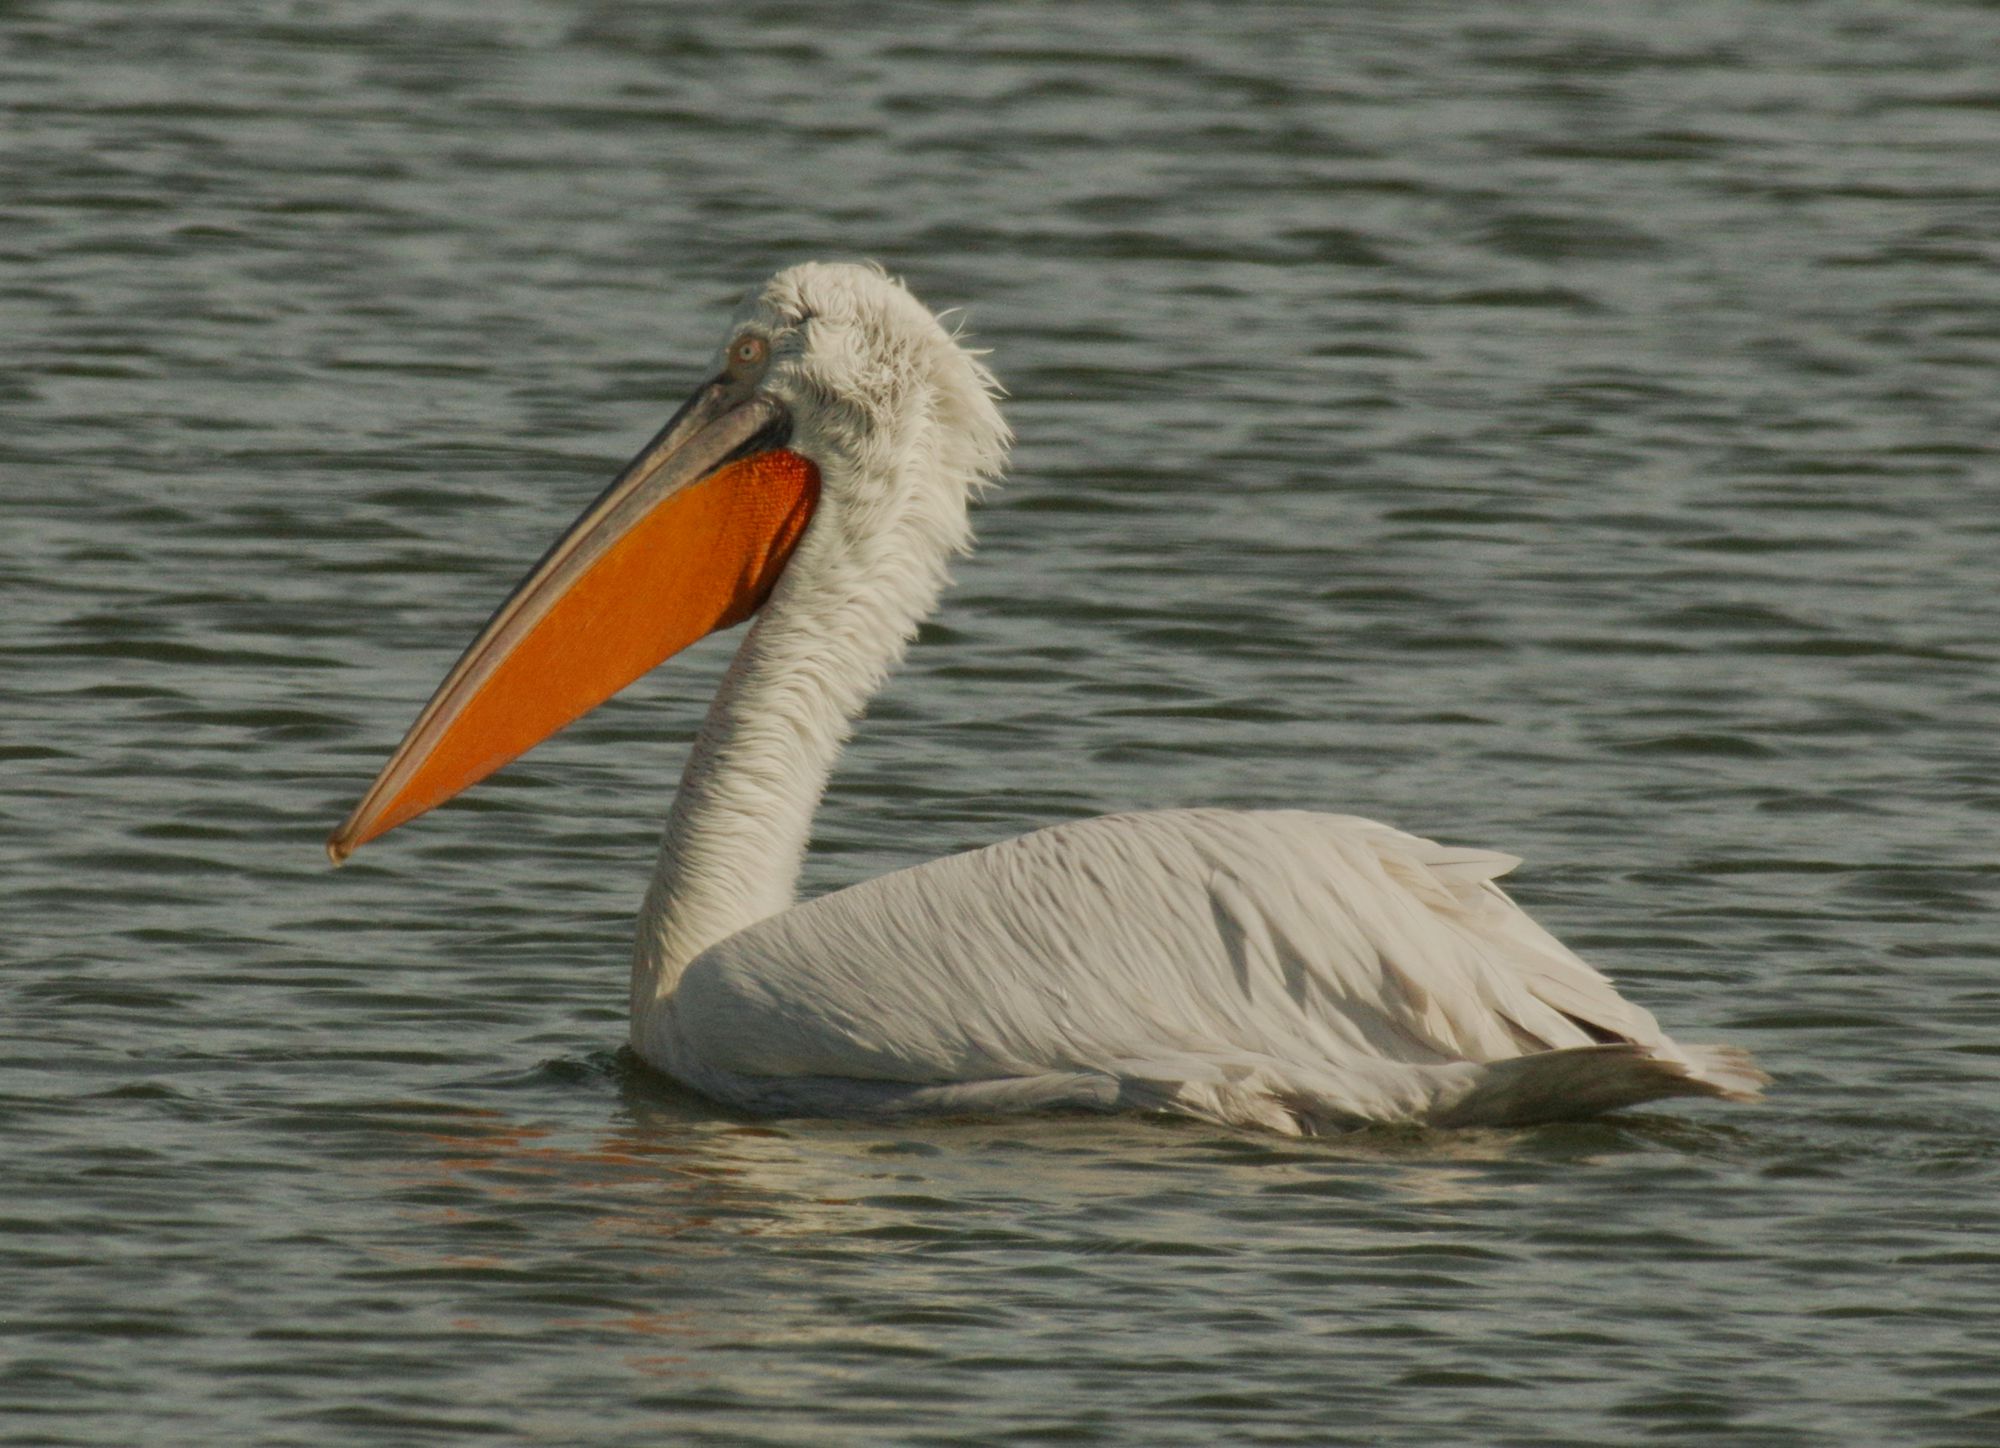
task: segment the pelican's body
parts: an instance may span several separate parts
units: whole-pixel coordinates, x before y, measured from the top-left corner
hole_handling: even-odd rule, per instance
[[[1446,848],[1363,819],[1298,811],[1187,810],[1105,817],[1059,826],[882,877],[774,914],[715,943],[634,1020],[636,1048],[647,1061],[709,1094],[760,1111],[1000,1110],[1061,1105],[1155,1109],[1290,1132],[1375,1121],[1471,1124],[1582,1115],[1711,1084],[1749,1091],[1757,1081],[1738,1054],[1675,1047],[1651,1018],[1535,924],[1491,883],[1515,863],[1510,856]]]
[[[778,274],[739,313],[719,373],[544,559],[469,650],[330,847],[337,857],[479,778],[701,633],[758,613],[705,721],[676,796],[639,924],[632,976],[632,1043],[643,1060],[715,1098],[764,1113],[1006,1112],[1064,1105],[1165,1111],[1293,1133],[1365,1122],[1516,1123],[1590,1114],[1672,1094],[1753,1099],[1764,1076],[1732,1047],[1683,1047],[1520,911],[1494,884],[1512,857],[1438,845],[1362,819],[1305,812],[1172,811],[1080,820],[794,904],[813,813],[846,732],[937,598],[947,560],[967,542],[967,497],[1001,467],[1007,439],[988,375],[901,286],[869,267],[804,265]]]

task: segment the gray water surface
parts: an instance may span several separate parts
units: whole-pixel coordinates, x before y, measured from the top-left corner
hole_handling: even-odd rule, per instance
[[[2000,12],[1924,4],[682,6],[513,0],[251,4],[0,3],[0,597],[0,953],[0,1403],[6,1443],[1396,1444],[2000,1444],[2000,1012],[1994,921],[2000,703]],[[733,638],[704,644],[470,795],[329,872],[319,848],[487,610],[698,378],[734,298],[784,261],[878,256],[991,349],[1020,439],[1012,481],[979,511],[981,549],[862,728],[828,796],[807,877],[813,892],[1049,822],[1135,806],[1310,804],[1525,856],[1517,895],[1683,1037],[1748,1045],[1779,1080],[1765,1108],[1679,1107],[1552,1129],[1281,1140],[1168,1122],[1066,1118],[894,1126],[738,1119],[644,1071],[621,1051],[628,928],[685,746]]]

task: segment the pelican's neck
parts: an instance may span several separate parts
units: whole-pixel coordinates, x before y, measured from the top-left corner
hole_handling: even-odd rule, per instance
[[[823,508],[805,542],[739,649],[704,720],[667,821],[653,878],[641,911],[633,965],[632,1005],[635,1040],[652,1011],[669,998],[687,964],[709,946],[792,905],[815,810],[849,730],[932,606],[943,579],[943,561],[884,580],[846,565],[826,566],[840,522]]]

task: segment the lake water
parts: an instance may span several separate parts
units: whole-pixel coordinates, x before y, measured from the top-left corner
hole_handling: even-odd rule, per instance
[[[0,453],[1,637],[0,1437],[10,1444],[1557,1444],[2000,1444],[2000,772],[2000,12],[1961,5],[737,5],[20,0],[0,6]],[[711,640],[471,795],[330,872],[320,846],[487,610],[698,378],[734,298],[787,260],[877,256],[991,347],[1021,445],[943,611],[864,724],[828,797],[807,879],[814,891],[1056,820],[1138,806],[1309,804],[1524,855],[1519,897],[1685,1038],[1749,1045],[1778,1079],[1767,1107],[1676,1106],[1562,1128],[1284,1140],[1172,1122],[1062,1118],[895,1126],[739,1119],[640,1069],[622,1050],[628,930],[685,745],[732,640]]]

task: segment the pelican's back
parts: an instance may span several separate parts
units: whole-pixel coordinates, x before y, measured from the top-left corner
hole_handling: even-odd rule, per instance
[[[1678,1046],[1599,974],[1524,915],[1492,881],[1518,863],[1510,856],[1439,845],[1364,819],[1303,812],[1192,810],[1113,816],[1066,824],[878,878],[780,913],[719,943],[691,964],[670,1005],[672,1070],[712,1093],[766,1109],[825,1109],[825,1092],[845,1090],[847,1106],[949,1109],[1074,1104],[1145,1106],[1296,1131],[1361,1121],[1525,1121],[1586,1114],[1668,1094],[1751,1096],[1762,1078],[1739,1052]]]

